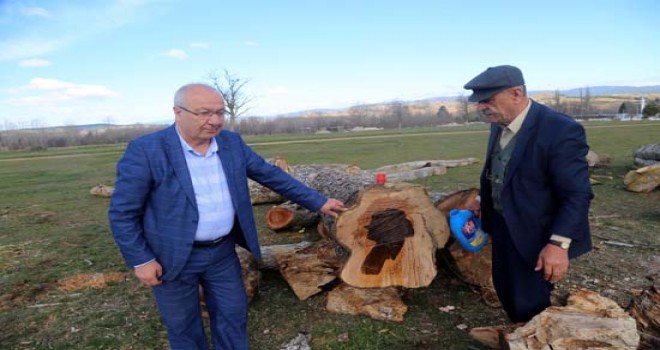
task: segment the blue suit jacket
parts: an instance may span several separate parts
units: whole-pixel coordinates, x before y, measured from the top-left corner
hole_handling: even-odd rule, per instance
[[[573,258],[590,251],[592,246],[589,229],[588,212],[590,202],[593,197],[589,180],[588,167],[585,157],[588,151],[584,128],[574,120],[545,106],[532,101],[529,112],[517,136],[515,148],[506,170],[502,192],[503,214],[516,248],[530,264],[535,264],[541,250],[548,242],[552,233],[568,237],[573,240],[569,250],[569,256]],[[481,176],[482,226],[486,232],[491,232],[493,211],[491,185],[486,176],[486,170],[490,168],[491,154],[498,139],[501,128],[493,123],[488,144],[487,159]]]
[[[137,138],[129,143],[123,156],[117,164],[117,178],[109,209],[109,217],[112,233],[127,264],[131,267],[156,259],[163,267],[163,280],[171,280],[176,278],[185,264],[191,251],[198,220],[197,204],[192,183],[178,135],[174,125],[165,129]],[[251,251],[259,259],[260,251],[247,182],[250,178],[313,211],[318,211],[327,198],[302,184],[280,169],[267,163],[248,146],[237,133],[222,130],[216,138],[219,148],[218,152],[226,177],[236,215],[236,220],[232,234],[237,243]]]

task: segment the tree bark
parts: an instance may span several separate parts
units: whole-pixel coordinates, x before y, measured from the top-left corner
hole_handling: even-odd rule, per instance
[[[524,325],[505,337],[509,350],[571,349],[591,348],[606,349],[637,349],[639,341],[635,320],[631,317],[612,300],[601,296],[597,293],[585,290],[581,290],[576,292],[569,297],[567,307],[549,307]]]
[[[264,246],[261,247],[261,259],[258,263],[259,268],[262,269],[278,270],[281,268],[276,264],[275,255],[288,254],[310,247],[314,243],[307,241],[301,241],[301,242],[293,244],[274,245]]]
[[[403,317],[407,310],[407,306],[403,302],[401,298],[401,294],[395,287],[381,288],[358,288],[345,284],[340,284],[339,286],[328,293],[326,309],[331,312],[355,315],[366,315],[372,318],[385,321],[403,322]]]
[[[424,168],[435,167],[445,167],[445,168],[470,165],[478,162],[478,158],[462,158],[464,159],[450,160],[432,160],[416,161],[408,162],[380,167],[375,169],[371,170],[372,173],[383,172],[390,174],[391,173],[396,173],[413,170]]]
[[[628,307],[628,311],[636,320],[641,339],[640,349],[660,349],[660,286],[652,286],[648,289],[643,291],[642,294],[634,298]]]
[[[250,194],[251,202],[253,205],[258,204],[274,203],[281,202],[285,200],[283,196],[256,182],[252,180],[248,179],[248,186]],[[285,158],[278,156],[277,157],[265,160],[270,164],[274,165],[280,168],[287,173],[291,173],[291,170]]]
[[[356,193],[374,182],[372,175],[354,166],[331,164],[329,165],[302,165],[293,167],[292,175],[306,185],[326,196],[346,202]],[[270,208],[266,214],[266,224],[268,228],[275,231],[282,230],[288,230],[315,225],[320,219],[320,214],[308,210],[296,204],[288,202]]]
[[[327,240],[322,240],[304,249],[290,252],[279,253],[275,253],[274,257],[282,275],[291,287],[296,295],[301,300],[305,300],[321,291],[321,287],[333,281],[337,278],[337,272],[340,267],[341,259],[336,252],[334,243]]]

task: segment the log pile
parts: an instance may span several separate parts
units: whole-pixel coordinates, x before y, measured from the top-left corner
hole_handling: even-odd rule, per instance
[[[470,158],[464,160],[411,162],[370,170],[362,170],[353,165],[311,165],[289,166],[289,173],[305,184],[328,196],[343,200],[349,209],[337,218],[321,217],[289,202],[273,206],[266,214],[266,225],[274,231],[296,229],[310,226],[318,219],[317,230],[324,239],[313,243],[305,242],[304,247],[267,246],[262,248],[263,267],[271,268],[274,263],[299,299],[304,300],[327,289],[332,289],[327,295],[327,306],[328,311],[367,315],[380,320],[402,321],[407,308],[400,298],[401,288],[418,288],[428,286],[437,274],[436,250],[444,248],[450,236],[446,215],[435,205],[450,196],[427,193],[422,186],[401,182],[401,178],[430,175],[448,167],[474,164],[478,160]],[[386,184],[373,184],[377,173],[386,173]],[[454,198],[442,207],[450,209],[459,203]],[[472,197],[460,197],[464,201],[475,196],[477,190],[472,190]]]
[[[428,286],[438,272],[435,257],[436,250],[445,247],[450,236],[446,213],[452,208],[460,208],[478,193],[477,188],[450,194],[428,194],[421,186],[405,183],[387,183],[383,185],[372,185],[361,191],[348,202],[349,209],[334,220],[327,220],[319,225],[319,231],[325,238],[298,250],[264,248],[262,254],[267,261],[271,250],[282,275],[300,300],[304,300],[320,292],[332,282],[340,279],[338,286],[328,293],[327,309],[332,312],[338,312],[369,316],[375,319],[400,322],[407,309],[400,299],[401,288],[418,288]],[[490,273],[490,254],[465,257],[456,252],[461,249],[457,244],[453,249],[465,281],[493,291]],[[491,297],[484,297],[492,307],[499,305],[494,292]],[[431,197],[439,198],[436,203],[431,202]]]
[[[647,144],[640,147],[633,152],[634,164],[639,167],[643,167],[660,163],[660,144]]]

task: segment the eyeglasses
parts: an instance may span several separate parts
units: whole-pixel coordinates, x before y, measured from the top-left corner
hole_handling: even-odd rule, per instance
[[[224,118],[225,114],[225,110],[224,109],[216,110],[217,111],[204,110],[200,112],[194,112],[184,107],[176,105],[178,106],[175,107],[179,108],[184,111],[194,115],[205,119],[209,119],[214,115],[216,115],[221,118]]]

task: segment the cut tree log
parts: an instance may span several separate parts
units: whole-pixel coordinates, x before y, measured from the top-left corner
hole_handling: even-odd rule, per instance
[[[242,271],[242,276],[244,283],[248,300],[248,302],[251,302],[258,290],[259,283],[261,278],[261,274],[258,269],[258,265],[256,260],[252,254],[247,250],[237,245],[235,249],[239,259],[241,265]]]
[[[488,306],[495,307],[500,307],[501,305],[497,296],[492,278],[492,246],[490,241],[480,250],[474,253],[466,251],[452,236],[446,247],[455,265],[456,271],[461,279],[467,283],[479,287],[479,291],[483,300]],[[448,221],[448,214],[451,209],[465,209],[466,204],[475,199],[480,190],[476,188],[472,188],[447,194],[439,198],[434,205],[444,214]]]
[[[647,144],[640,147],[633,152],[633,157],[642,159],[649,160],[660,161],[660,144]]]
[[[382,288],[358,288],[345,284],[341,284],[328,293],[326,309],[331,312],[355,315],[366,315],[377,320],[400,322],[404,321],[403,317],[407,310],[407,306],[402,302],[401,295],[398,289],[394,287]]]
[[[341,263],[341,257],[337,255],[335,244],[331,241],[327,240],[321,240],[304,249],[290,252],[276,253],[273,256],[277,264],[282,275],[300,300],[305,300],[313,295],[321,292],[321,287],[335,280]]]
[[[499,326],[481,327],[472,328],[468,333],[471,338],[492,349],[502,349],[506,348],[506,344],[505,335],[512,333],[516,329],[524,325],[523,323],[514,323],[516,324],[503,325]]]
[[[445,175],[448,169],[444,166],[434,166],[432,167],[428,167],[417,169],[405,171],[396,172],[396,173],[387,174],[387,182],[406,181],[410,181],[431,176],[440,175]]]
[[[275,259],[275,255],[278,255],[295,252],[311,246],[312,242],[307,241],[303,241],[298,243],[292,244],[275,245],[261,246],[261,259],[258,263],[259,269],[279,270],[280,268],[277,264]]]
[[[370,171],[373,173],[383,172],[387,174],[391,174],[424,168],[435,167],[445,167],[445,168],[471,165],[479,162],[478,158],[462,158],[464,159],[450,160],[428,160],[408,162],[380,167]]]
[[[636,320],[641,339],[640,349],[660,349],[660,286],[655,285],[645,290],[638,296],[633,299],[627,309],[628,311]]]
[[[295,203],[288,202],[270,208],[265,217],[267,227],[273,231],[290,230],[296,230],[304,227],[308,227],[317,224],[320,218],[320,213],[312,212]]]
[[[104,184],[99,184],[90,189],[90,194],[96,196],[104,197],[108,198],[111,197],[114,190],[114,186],[102,185]]]
[[[258,204],[275,203],[285,201],[284,197],[279,194],[260,184],[255,181],[248,179],[248,186],[250,194],[251,202],[253,205]],[[266,160],[269,164],[274,165],[278,167],[287,173],[291,173],[291,170],[286,159],[280,156],[276,156],[275,158],[271,158]]]
[[[427,287],[436,275],[435,249],[444,247],[450,235],[446,219],[433,205],[423,187],[406,183],[387,183],[366,188],[357,195],[354,205],[339,215],[334,226],[329,230],[329,234],[349,252],[349,256],[341,271],[340,278],[350,285],[363,288],[398,286],[409,288]]]
[[[332,165],[302,165],[293,167],[292,175],[305,184],[326,196],[346,202],[359,191],[369,185],[374,183],[374,177],[369,173],[361,170],[353,165],[348,166],[344,165],[330,164]],[[288,202],[270,208],[266,214],[266,224],[268,228],[275,231],[290,230],[316,225],[321,217],[319,213],[312,212],[296,204]]]
[[[597,293],[585,290],[580,290],[569,296],[567,307],[557,307],[551,306],[533,318],[528,323],[505,336],[507,346],[511,350],[579,349],[585,348],[604,349],[637,349],[640,337],[637,332],[635,320],[629,315],[612,300],[601,296]]]
[[[656,163],[636,170],[629,171],[624,178],[624,183],[629,191],[636,192],[641,192],[645,193],[653,191],[656,187],[660,186],[660,163]]]
[[[647,144],[640,147],[633,152],[634,164],[639,167],[644,167],[660,163],[660,144]]]

